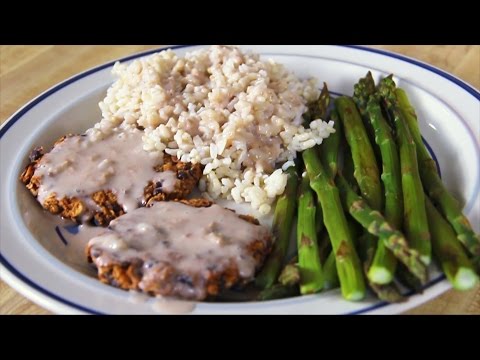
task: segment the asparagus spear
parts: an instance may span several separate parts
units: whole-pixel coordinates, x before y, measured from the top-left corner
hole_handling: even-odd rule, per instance
[[[340,283],[339,282],[338,273],[336,267],[335,252],[331,251],[326,260],[323,268],[324,278],[324,289],[329,290],[329,289],[333,289],[338,287]]]
[[[315,119],[319,118],[323,120],[326,120],[327,112],[328,114],[328,109],[330,102],[330,95],[327,84],[324,82],[322,91],[321,92],[319,98],[316,103],[316,106],[313,107],[312,112],[313,115]]]
[[[320,155],[323,166],[327,169],[332,177],[335,178],[338,170],[338,157],[340,145],[340,141],[342,136],[341,124],[336,110],[333,110],[330,115],[331,119],[334,123],[335,133],[331,134],[327,139],[325,139],[321,145],[321,150]]]
[[[323,237],[318,243],[316,234],[323,229],[323,215],[321,206],[316,207],[314,203],[314,197],[311,191],[309,178],[305,175],[302,179],[300,194],[297,233],[297,242],[301,279],[301,293],[304,294],[320,291],[323,286],[323,278],[322,263],[326,256],[324,254],[329,246],[328,232],[325,232],[327,238]],[[327,85],[324,83],[319,99],[309,106],[309,110],[304,116],[305,123],[307,124],[312,120],[319,118],[325,120],[327,116],[328,108],[330,101],[330,97]],[[332,162],[332,166],[336,166],[336,157],[338,156],[339,132],[338,130],[326,140],[329,143],[328,160]],[[313,229],[312,222],[317,225],[315,227],[316,233]]]
[[[275,208],[273,226],[273,232],[275,239],[272,251],[264,266],[256,278],[255,283],[258,287],[265,288],[271,287],[275,282],[280,272],[283,261],[289,244],[293,221],[297,204],[297,196],[298,176],[296,171],[296,167],[289,167],[286,172],[288,176],[286,188],[283,195],[279,197]]]
[[[338,157],[341,138],[341,125],[335,108],[330,115],[331,119],[330,120],[334,122],[335,133],[331,134],[328,138],[323,141],[319,155],[324,167],[329,175],[334,178],[336,176],[338,165]],[[330,103],[330,94],[326,83],[325,83],[315,107],[317,116],[322,119],[326,119],[327,115],[328,107]],[[323,214],[320,204],[317,208],[317,231],[323,229]],[[328,237],[328,232],[326,232],[326,233]]]
[[[310,185],[317,195],[322,207],[324,218],[324,222],[330,237],[336,258],[336,264],[341,286],[342,295],[348,300],[361,300],[365,295],[365,286],[360,261],[354,247],[353,242],[348,227],[347,221],[341,204],[338,190],[331,178],[324,169],[318,156],[315,147],[304,151],[302,155],[310,181]]]
[[[283,269],[280,274],[278,278],[278,282],[272,286],[263,290],[258,294],[257,299],[262,301],[267,300],[271,300],[278,299],[300,295],[299,290],[300,276],[300,272],[298,267],[296,263],[297,261],[297,257],[294,257]]]
[[[474,232],[467,218],[462,212],[461,208],[458,202],[448,191],[444,185],[438,173],[436,165],[434,161],[431,157],[422,140],[415,111],[410,103],[406,93],[403,89],[397,88],[395,92],[399,104],[400,110],[407,123],[416,146],[417,155],[420,173],[422,181],[427,193],[438,206],[443,214],[451,224],[455,231],[460,242],[464,244],[469,252],[473,255],[480,256],[480,236]]]
[[[378,243],[382,243],[382,241],[379,242],[377,238],[368,232],[366,232],[357,239],[358,245],[357,245],[360,250],[360,256],[363,260],[363,265],[364,273],[367,275],[373,261],[377,242]],[[395,283],[391,282],[387,284],[377,284],[369,280],[368,284],[372,291],[376,294],[379,299],[392,303],[396,303],[405,301],[405,297],[401,295],[400,291]]]
[[[303,156],[304,161],[310,181],[310,185],[316,192],[321,205],[320,208],[323,214],[323,221],[327,229],[328,236],[331,241],[333,249],[333,256],[341,259],[341,263],[330,260],[329,269],[332,278],[335,274],[332,268],[332,264],[341,273],[340,278],[343,296],[347,299],[354,300],[358,300],[364,297],[365,287],[361,273],[357,273],[360,270],[358,257],[355,252],[351,236],[345,239],[340,238],[342,233],[348,232],[345,215],[341,208],[341,204],[338,197],[338,191],[335,187],[333,180],[337,170],[337,160],[340,141],[340,131],[338,118],[334,112],[332,120],[335,122],[336,133],[331,135],[324,142],[321,147],[322,151],[320,157],[317,153],[318,147],[304,151]],[[330,101],[330,97],[327,85],[325,83],[316,107],[312,112],[317,111],[317,116],[326,120],[327,109]],[[337,230],[333,228],[337,217],[341,224]],[[329,214],[325,213],[329,208],[334,210]],[[348,280],[348,273],[355,275]],[[329,185],[333,185],[333,191],[329,190]],[[332,229],[337,233],[332,235]],[[353,253],[350,253],[350,247]]]
[[[330,95],[327,84],[324,82],[319,98],[313,105],[309,107],[310,119],[304,118],[306,124],[309,124],[311,120],[319,119],[326,120],[327,118],[328,109],[330,102]],[[323,230],[324,225],[323,222],[323,215],[321,206],[319,205],[316,210],[316,228],[318,234]],[[334,133],[329,136],[325,141],[332,143],[332,149],[334,149],[334,140],[331,139],[339,138]],[[334,155],[332,150],[331,157]],[[337,128],[335,126],[336,132],[338,132]]]
[[[364,273],[368,276],[368,270],[370,269],[372,262],[374,258],[376,246],[374,246],[378,243],[382,243],[382,241],[378,241],[378,239],[371,234],[366,231],[363,235],[358,238],[358,246],[361,250],[360,253],[362,254]],[[369,280],[368,284],[371,289],[376,295],[380,299],[387,302],[392,303],[397,303],[405,301],[405,297],[401,295],[400,291],[396,285],[396,284],[392,282],[384,285],[377,284]]]
[[[445,220],[434,206],[429,198],[426,196],[426,203],[427,215],[432,235],[432,243],[434,255],[437,257],[445,274],[455,289],[460,290],[468,290],[474,287],[478,281],[478,277],[475,272],[472,262],[468,258],[462,246],[457,240],[456,235],[449,223]]]
[[[418,252],[409,247],[405,238],[401,232],[392,228],[390,224],[383,217],[380,212],[374,210],[367,205],[366,201],[353,191],[343,176],[339,174],[337,177],[337,185],[342,197],[343,202],[346,208],[355,220],[359,223],[371,234],[379,237],[380,241],[383,241],[388,249],[392,251],[396,258],[406,265],[410,272],[416,276],[423,283],[427,281],[427,270],[425,265],[421,260]]]
[[[367,76],[356,85],[355,91],[357,103],[369,121],[375,133],[375,141],[380,151],[382,162],[382,173],[381,178],[383,182],[385,191],[385,207],[384,212],[386,220],[396,229],[401,229],[403,218],[403,200],[401,178],[400,164],[398,152],[392,133],[391,129],[382,113],[378,94],[375,94],[375,84],[371,72],[368,72]],[[368,272],[368,276],[371,281],[378,284],[386,284],[393,281],[395,271],[397,263],[396,259],[391,252],[385,246],[383,242],[379,242],[372,264]]]
[[[352,99],[345,96],[335,99],[335,104],[341,120],[347,141],[351,150],[355,169],[354,176],[359,186],[362,195],[371,207],[377,210],[381,210],[383,201],[382,190],[380,182],[380,177],[373,150],[367,135],[360,116]]]
[[[339,286],[338,272],[337,271],[334,251],[330,251],[327,256],[323,263],[324,265],[323,269],[325,282],[324,283],[324,289],[331,289],[335,288]],[[355,239],[359,236],[361,232],[357,225],[357,223],[347,218],[348,228],[353,239]],[[325,235],[325,241],[330,243],[330,239],[327,232]]]
[[[376,92],[375,85],[371,72],[369,71],[366,77],[360,79],[358,83],[354,85],[354,94],[352,98],[356,105],[362,120],[371,144],[373,145],[376,141],[375,140],[376,134],[375,129],[370,120],[370,116],[367,111],[367,104],[370,96]],[[381,154],[378,147],[372,146],[376,157],[377,163],[381,163]]]
[[[298,209],[297,236],[298,259],[299,261],[300,283],[300,293],[305,294],[314,293],[322,289],[324,281],[322,267],[320,260],[315,223],[316,219],[316,206],[313,194],[310,185],[310,181],[308,176],[304,176],[301,182]]]
[[[271,287],[266,289],[265,289],[258,294],[257,298],[259,301],[263,301],[279,299],[285,298],[292,297],[299,295],[299,291],[297,286],[288,286],[280,284],[276,284]]]
[[[343,164],[342,175],[353,190],[356,193],[360,192],[359,191],[358,185],[354,176],[354,167],[352,155],[347,143],[345,141],[343,144]]]
[[[341,125],[335,108],[330,114],[331,122],[333,120],[335,132],[323,141],[321,148],[320,157],[324,167],[331,177],[334,178],[337,172],[338,156],[341,137]],[[318,115],[320,118],[326,120],[327,116],[328,107],[330,103],[330,94],[326,83],[325,83],[317,103]]]
[[[383,204],[383,200],[382,189],[375,154],[360,116],[352,99],[346,97],[342,97],[336,100],[336,104],[343,124],[347,141],[350,147],[354,166],[354,174],[361,192],[368,203],[374,210],[381,211]],[[365,250],[366,255],[364,265],[364,269],[368,268],[372,261],[376,246],[377,241],[370,235],[365,235],[370,238],[368,242],[369,247]],[[378,286],[374,286],[370,284],[373,290],[382,298],[383,289]],[[386,299],[393,299],[389,291],[387,291]],[[357,96],[358,103],[363,106],[363,101]],[[379,272],[374,268],[373,274],[378,276]],[[387,255],[382,257],[382,260],[389,260]],[[360,88],[357,86],[356,92],[358,96]],[[364,117],[367,110],[363,109]],[[395,294],[395,289],[390,292]],[[370,282],[373,280],[369,278]],[[399,293],[397,292],[399,298]]]
[[[330,237],[326,231],[320,243],[322,245],[320,253],[320,258],[322,259],[323,269],[323,278],[325,279],[323,287],[326,290],[333,289],[339,287],[340,283],[338,277],[337,266],[335,260],[335,252],[328,246],[325,244],[331,245]],[[347,218],[348,229],[353,240],[357,237],[359,233],[359,229],[357,228],[356,223]]]
[[[336,140],[330,136],[328,140],[333,139],[333,141],[325,141],[321,146],[321,154],[322,160],[327,172],[331,173],[333,179],[337,172],[337,155],[340,142],[339,135]],[[404,298],[394,284],[384,285],[378,285],[370,283],[370,286],[380,299],[392,302],[399,302],[404,300]],[[364,270],[366,274],[373,258],[373,254],[377,241],[374,237],[367,233],[369,249],[365,248],[365,254]],[[335,278],[336,274],[332,270],[332,260],[334,263],[334,256],[330,256],[328,264],[325,264],[324,275],[326,278],[326,286],[329,287],[335,285]],[[350,153],[346,160],[352,162],[352,157]],[[338,133],[341,128],[339,122],[336,128]],[[353,164],[346,163],[347,167],[350,165],[352,166],[352,178],[353,176]],[[349,229],[354,224],[349,222]],[[333,119],[335,119],[335,109],[333,114]],[[373,158],[373,163],[376,164],[376,160]],[[369,144],[368,139],[364,140]],[[361,127],[363,125],[357,124]]]
[[[402,179],[402,185],[404,205],[404,222],[405,230],[411,246],[419,252],[423,262],[428,265],[431,260],[431,243],[429,230],[425,206],[425,197],[422,184],[419,173],[415,144],[403,115],[400,111],[397,99],[395,95],[395,84],[391,75],[381,81],[379,89],[383,102],[395,125],[397,141],[399,148]]]
[[[380,299],[392,303],[396,303],[401,302],[407,299],[401,295],[398,290],[397,287],[392,284],[384,285],[377,285],[373,283],[368,284],[371,286],[373,291],[377,294]],[[324,290],[333,289],[338,287],[339,283],[338,274],[336,270],[335,259],[335,255],[333,250],[329,255],[324,265]]]
[[[324,262],[323,273],[324,271],[324,289],[331,289],[336,288],[340,285],[336,265],[335,255],[334,251],[330,251]],[[357,226],[357,224],[349,219],[347,219],[348,227],[350,233],[352,237],[352,239],[356,239],[360,233],[360,229]],[[327,232],[325,241],[330,243],[330,239]]]

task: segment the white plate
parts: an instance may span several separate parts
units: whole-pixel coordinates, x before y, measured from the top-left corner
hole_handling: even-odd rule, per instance
[[[81,132],[100,119],[101,115],[97,105],[112,80],[110,72],[112,62],[77,75],[50,89],[26,105],[10,118],[0,129],[1,169],[1,216],[1,276],[12,287],[41,306],[58,313],[128,314],[133,313],[156,313],[151,302],[133,303],[131,294],[103,284],[85,273],[84,267],[75,265],[70,258],[72,241],[66,246],[56,234],[55,225],[35,203],[18,180],[18,176],[26,164],[29,151],[36,145],[49,144],[61,135],[70,132]],[[377,77],[394,73],[399,86],[406,89],[419,115],[422,134],[437,157],[445,183],[465,205],[465,212],[478,232],[480,223],[480,140],[480,96],[478,91],[455,77],[429,65],[392,53],[352,46],[243,46],[280,62],[302,77],[314,76],[328,83],[330,89],[337,93],[352,94],[353,84],[369,70]],[[450,288],[443,275],[433,274],[432,279],[422,295],[412,296],[407,303],[391,305],[370,298],[358,303],[343,301],[338,290],[309,296],[258,303],[199,303],[194,310],[195,314],[225,314],[229,313],[250,314],[302,314],[319,313],[338,314],[379,313],[399,313],[435,297]],[[179,46],[174,49],[180,55],[199,47]],[[155,52],[150,51],[122,59],[126,61]],[[59,227],[67,238],[69,232]]]

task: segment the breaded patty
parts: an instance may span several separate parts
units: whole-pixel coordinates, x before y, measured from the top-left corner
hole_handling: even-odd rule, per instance
[[[196,186],[202,174],[202,170],[199,164],[184,163],[165,153],[162,161],[155,162],[148,153],[143,152],[140,131],[122,141],[114,138],[117,149],[107,144],[103,150],[101,142],[80,146],[87,141],[84,136],[70,135],[60,138],[48,154],[42,147],[36,148],[30,154],[29,163],[19,178],[47,211],[78,223],[91,222],[100,226],[106,226],[112,220],[126,213],[126,205],[118,195],[131,193],[132,187],[140,187],[140,195],[131,208],[142,206],[157,201],[185,198]],[[108,187],[114,184],[115,179],[122,175],[132,180],[123,190]],[[150,172],[144,170],[136,173],[136,167],[141,170],[145,157],[152,166]],[[125,161],[130,161],[130,175],[122,174]],[[171,174],[174,184],[162,178],[157,174]],[[98,185],[87,183],[99,177]],[[47,181],[49,186],[46,191],[42,187]],[[62,188],[63,194],[59,194],[58,188]],[[115,150],[108,153],[108,147]],[[71,151],[70,157],[64,154]],[[91,155],[92,160],[87,159]],[[166,188],[166,182],[170,187]]]
[[[96,266],[99,279],[103,282],[125,290],[137,290],[152,295],[171,296],[193,300],[201,300],[218,295],[222,290],[244,285],[252,280],[271,250],[272,240],[271,231],[265,227],[260,225],[257,220],[249,216],[237,215],[234,211],[225,209],[205,199],[195,199],[178,202],[170,202],[155,203],[152,207],[138,209],[113,221],[103,235],[90,240],[86,250],[89,261]]]
[[[144,195],[145,205],[151,205],[153,202],[158,201],[183,199],[188,195],[189,195],[196,186],[202,175],[202,169],[200,164],[196,164],[181,162],[175,157],[165,154],[164,155],[164,161],[163,165],[158,166],[154,169],[158,172],[173,171],[176,175],[177,180],[173,192],[165,193],[162,187],[162,182],[152,182],[151,180],[144,190]]]

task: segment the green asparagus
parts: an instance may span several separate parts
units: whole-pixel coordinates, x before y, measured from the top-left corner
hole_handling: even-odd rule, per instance
[[[335,133],[331,134],[328,138],[324,140],[320,147],[321,148],[320,155],[323,166],[328,170],[333,179],[336,175],[338,170],[338,158],[340,146],[340,141],[342,137],[342,133],[341,124],[339,120],[338,113],[334,109],[330,115],[330,119],[334,124]]]
[[[397,142],[399,147],[402,181],[402,186],[404,205],[404,226],[410,245],[419,252],[423,262],[428,265],[431,260],[431,242],[425,206],[425,197],[422,184],[419,173],[417,158],[416,147],[405,119],[399,108],[398,102],[395,93],[395,84],[391,75],[381,81],[379,88],[380,93],[384,104],[395,125]]]
[[[381,154],[378,147],[373,146],[375,142],[375,130],[370,120],[369,115],[367,112],[367,104],[370,96],[376,92],[375,85],[371,72],[369,72],[365,78],[361,78],[354,86],[354,94],[352,98],[356,105],[362,120],[369,139],[376,157],[377,163],[381,163]]]
[[[323,270],[324,276],[324,289],[327,290],[336,288],[339,286],[339,282],[338,273],[336,267],[335,252],[331,251],[326,260],[324,264]]]
[[[405,238],[401,232],[393,228],[384,218],[380,212],[374,210],[367,205],[366,201],[353,191],[343,176],[339,174],[337,177],[337,186],[340,191],[344,205],[353,218],[365,228],[371,234],[379,237],[379,240],[384,242],[387,248],[391,250],[395,257],[406,265],[410,272],[416,276],[424,284],[427,280],[427,268],[420,258],[419,253],[409,247]]]
[[[316,206],[314,196],[310,187],[310,181],[308,177],[304,176],[301,182],[298,206],[297,237],[298,261],[301,281],[300,282],[300,291],[303,295],[317,292],[321,290],[324,282],[323,277],[322,266],[320,260],[315,223],[316,219]]]
[[[325,82],[320,94],[319,99],[310,106],[308,111],[311,115],[310,119],[304,119],[304,123],[307,124],[312,120],[320,119],[325,120],[327,119],[328,110],[330,102],[330,95],[327,84]],[[324,228],[323,219],[323,214],[321,206],[319,205],[316,210],[316,226],[317,234],[321,232]],[[335,149],[334,141],[330,140],[333,144],[329,147],[333,150],[330,153],[330,157],[334,157],[334,147]],[[331,138],[337,138],[334,133],[329,136],[325,141]],[[337,128],[335,127],[336,132],[338,132]]]
[[[352,99],[343,96],[335,100],[335,104],[340,118],[342,122],[344,133],[352,153],[354,168],[354,176],[357,181],[359,187],[362,195],[371,207],[377,210],[381,210],[383,201],[382,190],[379,172],[376,162],[374,152],[367,135],[360,116]]]
[[[323,141],[322,146],[322,151],[319,153],[324,167],[329,167],[325,169],[330,172],[330,176],[335,177],[337,170],[337,165],[341,134],[341,130],[337,112],[333,110],[330,115],[331,119],[330,120],[334,122],[334,126],[335,132]],[[327,119],[328,107],[330,103],[330,95],[326,82],[321,92],[316,108],[318,117],[326,121]]]
[[[383,115],[381,109],[380,100],[377,94],[371,92],[376,90],[373,78],[370,71],[366,77],[360,81],[369,92],[363,94],[361,86],[356,88],[356,95],[362,99],[358,104],[365,107],[364,111],[375,133],[375,141],[380,151],[382,162],[382,173],[381,178],[384,184],[385,200],[385,205],[384,212],[386,220],[396,229],[401,229],[403,220],[403,201],[400,164],[397,147],[393,137],[391,129]],[[389,283],[393,280],[397,262],[394,256],[385,246],[383,242],[379,242],[372,264],[368,272],[368,276],[371,281],[378,284],[385,284]]]
[[[432,245],[434,254],[439,261],[445,274],[455,289],[460,290],[468,290],[474,287],[478,281],[478,277],[475,272],[472,262],[468,258],[462,246],[458,241],[455,233],[450,225],[441,215],[432,203],[430,199],[426,196],[426,203],[427,215],[432,235]]]
[[[464,244],[469,252],[473,255],[480,256],[480,236],[474,232],[467,218],[463,213],[458,201],[449,193],[439,176],[435,162],[431,157],[422,140],[415,111],[408,99],[406,92],[398,87],[395,93],[398,100],[399,106],[404,118],[405,118],[416,146],[417,155],[420,173],[422,181],[427,193],[438,206],[443,214],[451,224],[455,231],[460,242]]]
[[[360,250],[360,256],[363,261],[363,265],[364,273],[367,275],[373,261],[377,243],[384,243],[376,238],[376,237],[366,231],[364,234],[357,239],[357,246]],[[405,301],[405,299],[401,294],[399,289],[394,282],[386,284],[377,284],[369,280],[368,284],[372,291],[376,294],[379,299],[392,303],[397,303]]]
[[[331,178],[324,169],[318,156],[315,147],[304,151],[302,155],[310,181],[310,185],[317,195],[322,207],[324,219],[324,223],[328,231],[336,258],[336,264],[341,286],[342,294],[346,300],[361,300],[365,295],[365,286],[360,261],[354,247],[340,199],[338,190]]]
[[[275,283],[280,272],[290,240],[290,235],[292,231],[292,226],[297,204],[297,196],[298,176],[295,167],[289,167],[286,172],[288,177],[286,188],[283,195],[279,197],[275,208],[273,225],[272,229],[275,240],[272,251],[264,266],[256,278],[255,283],[259,288],[269,288]]]
[[[354,175],[361,192],[368,203],[373,209],[380,211],[383,205],[383,194],[374,150],[370,142],[367,132],[353,100],[347,97],[341,97],[335,101],[343,125],[347,141],[350,148],[354,166]],[[364,269],[368,268],[372,261],[374,252],[377,247],[377,240],[369,234],[367,234],[369,247],[365,252],[368,256],[363,258],[364,262]],[[382,294],[378,292],[383,290],[382,287],[369,285],[382,298]]]

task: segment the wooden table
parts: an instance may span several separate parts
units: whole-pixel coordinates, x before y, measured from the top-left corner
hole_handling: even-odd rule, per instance
[[[21,106],[45,90],[59,82],[81,71],[108,61],[136,52],[160,46],[158,45],[132,46],[0,46],[0,122],[2,123]],[[480,46],[386,46],[382,45],[373,47],[394,51],[427,62],[451,73],[468,82],[478,89],[480,85]],[[465,293],[459,293],[452,291],[448,291],[438,298],[407,312],[407,314],[480,314],[480,287]],[[34,304],[16,292],[0,280],[0,314],[50,314],[50,312]]]

